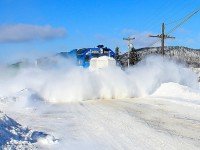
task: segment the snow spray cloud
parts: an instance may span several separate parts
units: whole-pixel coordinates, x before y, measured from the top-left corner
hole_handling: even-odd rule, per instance
[[[174,61],[167,58],[163,58],[159,56],[149,56],[133,67],[123,72],[119,67],[107,68],[96,71],[90,71],[86,69],[72,65],[71,66],[63,65],[63,63],[59,63],[61,65],[49,70],[42,70],[38,68],[27,68],[22,70],[16,75],[14,77],[0,78],[0,97],[28,88],[39,93],[41,97],[50,102],[55,103],[61,103],[66,102],[87,100],[96,99],[127,98],[136,97],[140,97],[150,95],[154,92],[164,83],[172,82],[187,86],[191,88],[197,89],[198,87],[197,76],[189,69],[188,69],[183,65],[179,64]]]

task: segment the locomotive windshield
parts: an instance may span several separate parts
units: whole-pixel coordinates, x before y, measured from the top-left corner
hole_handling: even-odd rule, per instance
[[[92,50],[91,53],[92,57],[99,57],[100,55],[100,51],[98,50]]]

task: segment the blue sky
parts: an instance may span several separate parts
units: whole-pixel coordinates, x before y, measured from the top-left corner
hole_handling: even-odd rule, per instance
[[[14,59],[30,57],[34,58],[46,55],[50,55],[62,51],[69,51],[74,48],[93,47],[99,44],[102,44],[113,49],[118,45],[123,53],[127,50],[127,42],[122,40],[125,37],[133,36],[137,39],[133,41],[134,48],[137,48],[151,46],[157,39],[147,37],[150,34],[160,34],[162,21],[166,23],[166,33],[179,23],[169,24],[171,22],[179,19],[185,16],[194,10],[200,7],[200,1],[196,0],[123,0],[0,0],[0,57],[2,61]],[[176,30],[169,35],[176,36],[176,40],[166,40],[166,45],[172,45],[185,46],[193,48],[200,48],[200,29],[199,25],[200,21],[200,12]],[[159,42],[152,46],[160,46]]]

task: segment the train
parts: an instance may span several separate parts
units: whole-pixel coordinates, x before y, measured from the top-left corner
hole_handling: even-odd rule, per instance
[[[103,46],[105,45],[98,45],[98,46],[94,48],[90,48],[74,49],[69,52],[68,51],[68,56],[76,59],[76,62],[78,66],[81,66],[85,68],[96,69],[102,68],[110,66],[115,66],[116,64],[116,55],[114,51],[109,48],[105,47]]]

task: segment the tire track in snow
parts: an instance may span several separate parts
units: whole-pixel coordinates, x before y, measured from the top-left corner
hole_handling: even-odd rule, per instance
[[[190,115],[189,111],[186,111],[184,115],[183,111],[187,109],[192,109],[192,111],[194,111],[191,107],[182,108],[183,106],[182,105],[178,106],[173,106],[178,108],[176,108],[176,109],[170,106],[177,104],[167,102],[167,104],[163,103],[164,104],[158,104],[163,102],[161,101],[153,101],[149,99],[145,100],[145,101],[141,99],[140,101],[136,100],[135,104],[129,100],[127,101],[112,101],[111,100],[110,105],[115,105],[115,107],[123,108],[123,109],[128,112],[126,113],[133,117],[138,119],[138,122],[144,123],[151,128],[155,130],[162,133],[167,134],[173,138],[177,138],[181,141],[182,139],[186,140],[190,143],[194,143],[193,144],[196,148],[200,146],[200,117],[196,116],[200,113],[200,109],[196,110],[196,115]],[[169,108],[164,108],[167,107]]]

